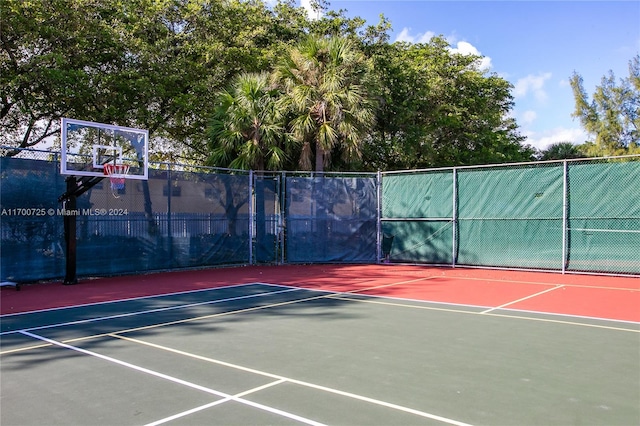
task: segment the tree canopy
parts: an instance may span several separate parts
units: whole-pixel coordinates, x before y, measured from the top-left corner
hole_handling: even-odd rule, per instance
[[[271,86],[269,74],[263,73],[239,74],[234,80],[230,89],[221,91],[218,95],[218,104],[213,116],[210,126],[208,163],[229,168],[263,170],[267,169],[276,170],[284,168],[287,155],[284,146],[289,139],[284,127],[284,115],[277,105],[278,91]]]
[[[510,112],[513,106],[511,83],[479,67],[479,57],[453,53],[447,41],[438,36],[422,44],[389,43],[390,22],[382,16],[378,24],[366,26],[363,19],[347,17],[345,12],[330,10],[327,1],[315,2],[323,12],[319,19],[312,19],[291,0],[271,6],[260,0],[33,0],[0,0],[0,79],[3,89],[0,99],[1,144],[16,147],[32,147],[58,134],[60,116],[149,129],[154,158],[237,167],[332,170],[379,170],[533,160],[534,150],[526,145]],[[249,90],[249,79],[261,87]],[[253,104],[240,105],[254,95]]]
[[[597,156],[618,155],[640,153],[640,55],[636,55],[629,63],[629,76],[620,80],[618,84],[612,71],[607,75],[602,77],[601,84],[597,87],[590,101],[584,87],[583,80],[579,73],[574,73],[570,81],[575,100],[575,109],[573,116],[578,118],[583,128],[593,138],[579,148],[589,156]]]
[[[312,159],[315,159],[315,171],[321,171],[331,163],[331,155],[340,150],[345,161],[361,158],[362,139],[374,122],[373,108],[365,88],[360,82],[366,73],[364,57],[352,45],[347,38],[334,37],[328,38],[310,36],[287,52],[274,69],[273,77],[283,90],[280,106],[290,114],[289,126],[292,137],[300,143],[302,147],[299,163],[302,170],[312,170]]]

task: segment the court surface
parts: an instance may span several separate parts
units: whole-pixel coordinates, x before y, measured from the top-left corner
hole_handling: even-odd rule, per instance
[[[54,283],[26,285],[20,290],[1,288],[0,421],[2,425],[274,425],[301,424],[360,425],[640,425],[640,279],[393,265],[315,265],[230,268],[86,280],[72,287]]]

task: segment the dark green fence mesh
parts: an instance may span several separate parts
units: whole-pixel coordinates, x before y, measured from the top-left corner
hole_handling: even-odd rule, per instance
[[[273,263],[282,261],[283,220],[281,216],[281,201],[280,197],[281,189],[281,175],[256,175],[254,180],[255,208],[255,254],[254,258],[257,263]]]
[[[113,192],[106,178],[77,198],[77,210],[67,212],[57,200],[66,189],[65,178],[59,174],[59,164],[55,161],[1,157],[2,188],[0,202],[2,231],[1,280],[26,281],[64,277],[65,263],[63,218],[72,213],[76,218],[77,270],[78,276],[97,276],[171,269],[246,263],[250,261],[249,237],[250,219],[249,212],[250,198],[248,174],[213,173],[207,168],[185,171],[151,169],[148,181],[128,180],[124,189]],[[31,210],[39,215],[24,215]]]
[[[625,272],[640,273],[640,161],[612,162],[596,162],[592,161],[571,163],[568,168],[568,189],[569,187],[567,266],[568,270],[596,272]]]
[[[555,269],[562,269],[563,217],[563,164],[561,164],[504,168],[460,169],[457,174],[458,186],[458,263],[469,265]]]
[[[382,230],[385,242],[389,242],[389,249],[383,246],[383,257],[387,260],[406,262],[453,263],[453,173],[449,171],[435,171],[415,174],[406,173],[395,175],[385,175],[382,187]]]
[[[56,214],[60,206],[57,201],[58,196],[64,192],[65,186],[64,178],[59,174],[59,162],[56,156],[52,157],[47,153],[42,153],[42,160],[0,157],[0,207],[2,215],[0,217],[1,230],[0,253],[0,277],[3,281],[12,279],[25,281],[57,277],[64,275],[64,232],[62,218]]]
[[[553,270],[640,274],[640,157],[623,159],[576,161],[504,166],[447,169],[428,172],[398,173],[384,173],[382,181],[382,229],[389,247],[382,253],[391,261],[543,269]]]
[[[245,263],[249,261],[248,240],[249,218],[248,212],[249,184],[247,176],[163,170],[149,170],[149,181],[130,180],[114,198],[107,178],[78,199],[78,209],[91,209],[93,215],[82,215],[77,218],[78,274],[84,276],[94,274],[98,275],[239,263]]]
[[[376,181],[375,177],[287,177],[286,182],[286,258],[288,262],[367,262],[372,263],[376,261],[377,226],[377,208]]]

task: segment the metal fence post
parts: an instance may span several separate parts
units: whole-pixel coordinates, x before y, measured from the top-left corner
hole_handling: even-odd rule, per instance
[[[452,255],[452,267],[456,267],[457,239],[456,237],[457,233],[457,192],[457,168],[454,167],[452,171],[453,176],[452,191]]]
[[[566,273],[566,267],[568,263],[567,237],[568,229],[568,165],[568,161],[565,159],[563,162],[563,190],[562,223],[562,274]]]
[[[249,264],[253,265],[254,263],[253,253],[254,235],[253,231],[255,218],[254,219],[253,198],[253,184],[254,180],[253,177],[254,175],[252,170],[250,169],[248,179],[249,177],[249,191],[248,195],[249,219],[249,233],[248,237],[249,241]]]
[[[278,232],[279,236],[280,258],[280,263],[285,264],[286,230],[287,219],[286,216],[286,172],[282,170],[280,178],[280,186],[278,196],[280,212],[279,217]]]
[[[171,170],[172,166],[169,164],[167,168],[167,236],[169,256],[172,262],[174,262],[173,233],[172,212],[172,175]],[[173,268],[173,264],[171,265]]]
[[[381,248],[382,232],[381,221],[381,217],[382,201],[381,194],[382,176],[380,170],[377,173],[377,181],[376,179],[377,186],[376,190],[377,194],[377,202],[376,239],[376,263],[380,263],[382,258]]]

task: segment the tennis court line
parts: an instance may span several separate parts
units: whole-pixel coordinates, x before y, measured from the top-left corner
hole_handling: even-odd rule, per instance
[[[213,314],[161,323],[121,330],[114,333],[121,333],[145,330],[189,322],[218,317],[248,312],[291,304],[301,302],[325,298],[329,296],[324,294],[322,295],[271,304],[217,313]],[[62,343],[70,343],[94,339],[108,336],[115,332],[107,332],[98,334],[63,340]],[[0,352],[0,355],[19,352],[47,346],[48,345],[34,345]],[[22,329],[12,331],[6,333],[21,333],[27,331],[35,331],[32,329]],[[301,288],[295,288],[295,290],[300,290],[315,291]],[[331,292],[321,291],[324,293],[329,293]]]
[[[246,299],[256,297],[260,297],[289,292],[303,290],[299,288],[289,288],[291,289],[263,293],[239,296],[228,298],[178,305],[141,311],[130,312],[126,313],[86,319],[46,325],[2,332],[0,332],[0,336],[15,333],[21,331],[34,331],[51,328],[57,328],[67,326],[83,324],[127,317],[167,311],[206,305],[210,305],[232,301]]]
[[[468,310],[417,305],[413,305],[401,303],[376,300],[358,299],[346,296],[336,294],[330,297],[347,301],[385,305],[397,307],[438,311],[476,315],[481,315],[481,312]],[[486,313],[481,316],[489,316],[514,319],[545,322],[577,326],[604,329],[627,332],[640,333],[640,329],[635,329],[593,324],[576,322],[563,320],[557,320],[549,318],[541,318],[492,313]],[[511,312],[528,312],[533,314],[537,314],[553,316],[565,316],[599,321],[616,322],[638,325],[638,323],[628,321],[607,319],[594,317],[584,317],[572,315],[567,315],[543,312],[506,309],[502,309]],[[472,305],[458,305],[451,303],[422,301],[420,300],[406,299],[409,301],[425,303],[434,303],[455,306],[476,307]],[[374,296],[364,295],[370,299],[381,299],[383,298],[393,300],[393,298],[382,296]]]
[[[260,284],[279,287],[292,288],[298,288],[313,291],[325,292],[335,294],[353,294],[365,291],[375,290],[376,289],[417,282],[420,281],[431,280],[429,279],[440,278],[437,276],[428,276],[409,280],[401,281],[373,286],[351,290],[345,291],[338,291],[322,289],[318,289],[298,286],[287,285],[268,283],[264,282],[256,283],[254,284]]]
[[[125,314],[82,320],[65,323],[61,323],[23,329],[14,330],[0,333],[0,335],[20,333],[24,331],[33,331],[66,326],[111,319],[123,317],[156,312],[155,309],[150,311],[142,311]],[[241,299],[251,297],[266,296],[288,292],[285,290],[281,291],[262,293],[255,295],[240,296],[233,298],[222,299],[206,302],[200,302],[197,304],[209,304],[220,303],[232,300]],[[127,331],[146,329],[206,318],[211,317],[209,316],[194,317],[167,323],[153,324],[153,325],[141,327]],[[46,344],[32,345],[4,351],[0,351],[0,356],[49,346],[50,344]],[[62,342],[70,343],[107,336],[111,332],[107,333],[98,334],[65,340]],[[215,316],[224,315],[244,311],[229,311],[211,315]],[[189,307],[188,305],[179,305],[171,308],[180,309],[178,308]],[[244,309],[250,310],[263,308],[262,306]],[[306,290],[304,289],[294,288],[288,291]],[[263,307],[270,307],[274,304],[270,304]],[[161,310],[168,310],[168,308],[161,308]],[[294,302],[299,300],[297,298]]]
[[[75,346],[70,345],[26,331],[21,331],[20,333],[32,338],[46,342],[56,346],[75,351],[113,363],[181,385],[220,397],[228,401],[231,400],[263,410],[311,425],[318,426],[324,426],[323,424],[288,412],[261,404],[219,391],[168,375],[117,359]]]
[[[325,295],[319,295],[306,298],[291,300],[293,301],[280,302],[266,305],[240,309],[201,316],[161,323],[121,330],[114,332],[110,332],[88,336],[66,340],[63,342],[67,343],[86,340],[90,340],[96,338],[105,337],[115,333],[123,333],[139,331],[179,324],[206,319],[242,313],[250,312],[269,308],[276,307],[328,297]],[[300,288],[297,290],[306,290]]]
[[[427,418],[455,426],[471,426],[470,424],[403,406],[372,398],[352,393],[283,376],[211,358],[183,351],[134,338],[119,335],[119,333],[113,333],[108,336],[115,338],[177,354],[199,360],[216,364],[235,369],[279,380],[286,382],[327,392],[373,404]]]
[[[221,290],[231,288],[255,285],[260,283],[244,283],[242,284],[235,284],[203,289],[190,290],[168,293],[164,293],[152,295],[135,297],[98,302],[88,303],[76,305],[56,307],[22,312],[11,313],[0,315],[0,318],[38,313],[86,307],[100,305],[111,304],[125,302],[148,299],[167,297],[171,296],[195,293]]]
[[[499,306],[493,307],[484,311],[480,312],[480,314],[486,314],[493,311],[515,304],[522,301],[530,299],[538,296],[564,287],[564,285],[556,285],[555,287],[547,289],[519,299],[509,302]]]
[[[614,287],[598,285],[592,285],[580,284],[549,282],[534,281],[512,280],[507,279],[485,278],[468,277],[450,276],[436,276],[435,278],[440,278],[454,280],[481,281],[500,283],[528,284],[535,285],[562,285],[568,287],[596,289],[618,290],[625,291],[640,291],[640,287]],[[625,276],[621,278],[632,278]]]
[[[627,320],[584,316],[549,312],[502,308],[504,311],[538,314],[552,316],[575,318],[581,318],[591,320],[637,325],[640,323]],[[390,296],[370,294],[357,294],[359,296],[377,299],[402,300],[426,304],[430,304],[465,307],[480,309],[487,309],[487,306],[464,304],[449,302],[435,301],[416,299],[402,298]],[[346,292],[335,292],[326,290],[310,289],[302,287],[303,289],[313,291],[323,291],[330,294],[325,297],[353,301],[365,301],[346,297],[350,294],[356,295],[359,291],[367,291],[369,288]],[[389,305],[411,307],[425,309],[464,313],[478,314],[480,312],[462,310],[447,308],[439,308],[388,303]],[[579,323],[569,321],[553,320],[549,319],[548,321],[561,323],[606,328],[617,330],[637,332],[637,330]],[[263,283],[258,283],[261,284],[289,288],[301,288],[301,287],[277,284]],[[506,317],[513,318],[527,319],[529,317],[522,317],[507,315],[502,315]],[[428,279],[439,278],[438,276],[432,276],[422,279]],[[555,284],[559,286],[567,286],[564,284]],[[497,313],[493,316],[500,316]]]
[[[221,404],[229,401],[233,398],[225,398],[220,400],[219,400],[188,410],[176,414],[156,421],[151,423],[146,424],[145,426],[157,426],[189,415]],[[266,384],[234,395],[234,397],[240,397],[245,396],[270,387],[280,384],[284,382],[284,380],[278,380]]]
[[[281,306],[323,298],[335,298],[350,301],[374,303],[396,306],[470,314],[478,314],[478,312],[459,309],[419,306],[396,303],[356,299],[347,297],[348,292],[337,292],[261,282],[257,282],[246,285],[257,284],[284,288],[294,290],[325,293],[321,295],[289,301],[208,315],[139,327],[117,331],[116,333],[124,333],[144,330],[222,316],[230,315]],[[626,328],[551,319],[489,313],[483,315],[563,324],[640,333],[640,330]],[[533,311],[531,313],[546,315],[563,316],[582,318],[600,321],[606,321],[633,324],[638,323],[627,321],[593,317],[584,317]],[[66,340],[62,342],[70,343],[108,336],[114,332],[103,333]],[[452,306],[465,306],[477,308],[487,308],[478,306],[466,305],[459,305],[451,303],[406,299],[412,301],[422,303],[440,304]],[[42,347],[47,345],[35,345],[1,352],[0,355],[29,350]],[[404,300],[386,296],[368,295],[362,296],[374,299]],[[438,276],[419,278],[418,280],[436,278]],[[366,288],[350,292],[354,294],[358,291],[366,291]],[[530,311],[510,310],[516,312],[528,312]],[[15,330],[7,333],[15,333],[22,330]],[[33,329],[23,329],[28,331]],[[271,293],[263,293],[267,295]]]

